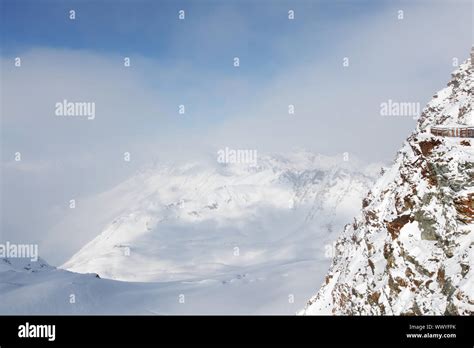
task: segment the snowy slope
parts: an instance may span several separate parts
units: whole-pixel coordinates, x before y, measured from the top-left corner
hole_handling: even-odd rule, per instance
[[[332,232],[343,226],[349,217],[357,211],[361,199],[373,182],[377,171],[367,168],[359,170],[354,161],[344,162],[341,157],[336,158],[326,157],[305,152],[299,152],[285,156],[270,156],[259,158],[258,166],[191,164],[180,167],[167,167],[151,168],[115,188],[128,198],[128,208],[103,229],[102,233],[77,252],[62,268],[81,273],[97,273],[103,278],[130,281],[164,281],[201,279],[236,271],[243,267],[253,267],[263,264],[279,264],[311,259],[322,252],[323,246],[337,237]]]
[[[164,314],[292,314],[302,306],[314,287],[313,281],[308,282],[307,272],[314,274],[320,271],[318,264],[310,261],[304,261],[268,267],[247,268],[241,273],[236,272],[207,279],[188,281],[156,282],[124,282],[97,278],[96,274],[80,274],[54,268],[41,261],[37,263],[24,262],[21,266],[15,259],[0,259],[0,314],[139,314],[143,315]]]
[[[307,314],[396,314],[432,314],[439,315],[448,314],[473,315],[474,311],[474,209],[467,198],[474,193],[474,139],[449,138],[432,136],[429,131],[431,126],[474,126],[473,109],[473,89],[472,72],[469,60],[454,72],[448,86],[436,94],[424,110],[415,131],[407,140],[399,152],[393,165],[379,180],[364,200],[362,212],[353,224],[347,225],[342,236],[337,243],[337,252],[325,281],[318,293],[311,299],[302,313]]]
[[[97,237],[81,249],[65,266],[76,273],[51,267],[43,261],[29,266],[19,260],[0,260],[0,313],[129,314],[292,314],[302,307],[317,283],[322,280],[330,261],[327,249],[337,238],[337,232],[358,209],[362,198],[374,182],[380,166],[365,167],[352,160],[343,163],[342,157],[333,158],[299,152],[290,155],[262,157],[257,168],[200,164],[177,167],[152,167],[113,189],[109,197],[119,196],[129,204]],[[70,303],[70,295],[74,293],[75,303]],[[104,209],[115,204],[111,201]]]

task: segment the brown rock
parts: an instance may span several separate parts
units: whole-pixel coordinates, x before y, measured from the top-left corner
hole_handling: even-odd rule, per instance
[[[433,139],[429,140],[423,141],[419,143],[419,146],[422,153],[425,157],[430,155],[433,149],[438,146],[442,143],[440,140],[436,139]]]
[[[401,229],[406,223],[414,221],[413,220],[413,218],[409,215],[402,215],[390,222],[387,222],[386,225],[388,231],[393,239],[397,238]]]

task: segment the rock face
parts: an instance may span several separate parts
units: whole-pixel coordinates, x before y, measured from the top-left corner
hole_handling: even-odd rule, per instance
[[[415,130],[398,153],[394,165],[379,180],[363,201],[361,215],[351,224],[346,226],[343,234],[336,244],[336,254],[329,272],[320,290],[308,303],[302,314],[370,315],[474,315],[474,205],[474,153],[472,140],[433,136],[430,132],[430,126],[473,126],[473,87],[471,63],[469,59],[454,72],[448,86],[436,94],[423,111]]]

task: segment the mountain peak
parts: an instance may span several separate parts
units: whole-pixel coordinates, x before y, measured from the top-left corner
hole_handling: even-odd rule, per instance
[[[429,131],[429,127],[436,126],[444,126],[448,127],[463,126],[474,126],[474,119],[472,111],[472,95],[474,87],[473,82],[473,69],[470,58],[463,63],[452,73],[451,78],[446,87],[435,94],[432,99],[425,108],[419,120],[417,128],[417,132]]]

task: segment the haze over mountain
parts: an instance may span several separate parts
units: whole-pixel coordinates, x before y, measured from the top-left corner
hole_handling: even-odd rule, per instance
[[[352,162],[343,162],[343,156],[331,158],[304,152],[299,152],[286,156],[265,156],[258,159],[258,165],[238,164],[226,164],[208,165],[192,164],[181,167],[166,167],[151,169],[128,180],[114,189],[126,198],[127,208],[105,227],[100,235],[85,246],[61,267],[72,271],[84,273],[91,272],[98,273],[101,277],[129,281],[162,281],[200,278],[235,271],[242,267],[309,259],[320,253],[320,249],[334,237],[334,228],[341,226],[360,205],[360,198],[368,189],[380,167],[373,167],[361,172]]]

